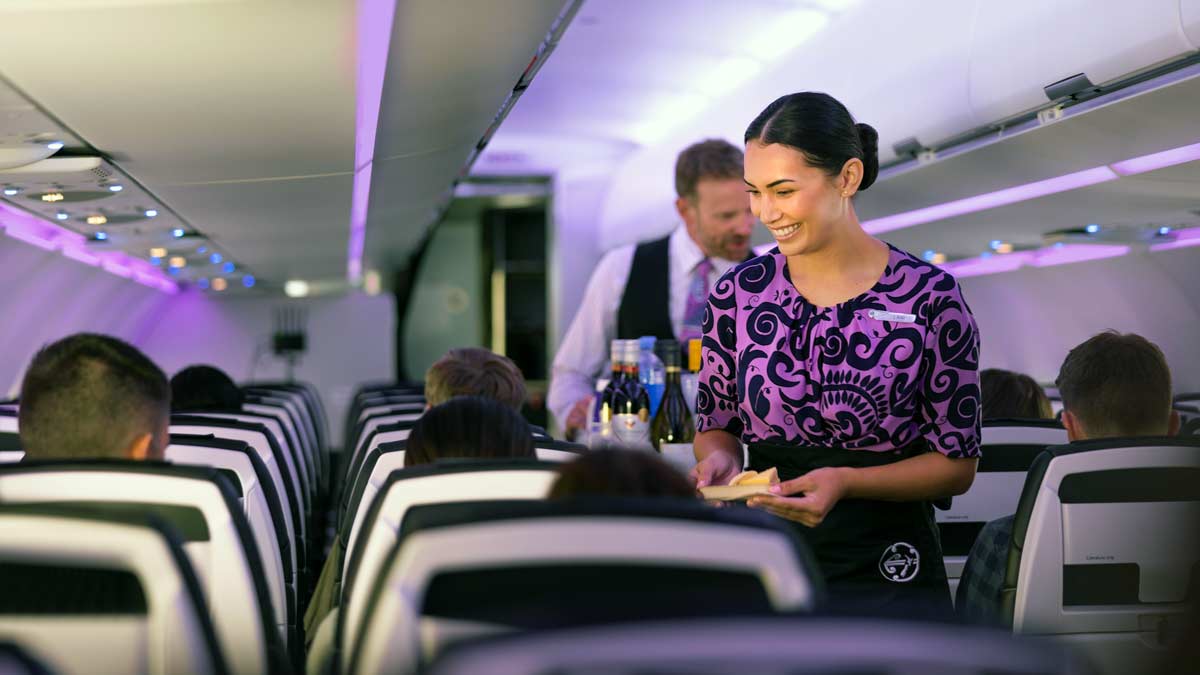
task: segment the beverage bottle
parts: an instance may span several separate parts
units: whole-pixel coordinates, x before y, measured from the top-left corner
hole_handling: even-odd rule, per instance
[[[662,399],[665,383],[665,374],[663,363],[657,355],[655,347],[657,340],[654,336],[643,336],[638,339],[639,350],[638,363],[639,368],[638,372],[640,382],[646,390],[650,401],[650,414],[652,418],[656,414]]]
[[[684,398],[692,414],[695,414],[695,409],[699,378],[699,371],[701,367],[701,349],[702,341],[698,339],[693,339],[688,342],[687,372],[681,373],[681,382]]]
[[[639,343],[634,340],[625,341],[622,360],[621,386],[614,388],[612,396],[612,409],[611,426],[613,441],[626,448],[652,450],[649,429],[650,422],[649,397],[645,389],[641,384],[638,371]]]
[[[589,447],[596,448],[613,441],[612,430],[613,399],[615,391],[622,387],[624,374],[623,370],[624,340],[611,340],[610,351],[612,368],[610,378],[605,382],[602,388],[598,382],[593,415],[588,426],[594,429],[590,435],[588,441]]]
[[[692,415],[685,399],[681,381],[680,352],[677,343],[672,340],[659,342],[664,347],[660,350],[665,366],[665,388],[661,405],[651,424],[651,439],[655,448],[662,452],[665,444],[691,444],[695,436],[695,428]]]

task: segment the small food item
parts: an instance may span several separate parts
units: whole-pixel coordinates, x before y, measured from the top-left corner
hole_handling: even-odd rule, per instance
[[[728,486],[751,485],[772,485],[780,483],[776,467],[772,467],[762,472],[750,470],[742,472],[736,476],[729,482]]]

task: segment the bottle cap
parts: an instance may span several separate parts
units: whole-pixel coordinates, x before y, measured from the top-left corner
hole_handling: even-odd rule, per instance
[[[659,340],[655,346],[655,352],[662,361],[665,367],[679,367],[681,363],[680,345],[676,340],[668,339]]]
[[[688,366],[690,371],[697,372],[701,369],[701,349],[702,341],[699,339],[691,339],[688,345]]]
[[[637,339],[640,351],[653,351],[657,340],[656,336],[642,336]]]
[[[610,359],[614,366],[615,366],[623,362],[624,356],[624,340],[614,339],[610,345]]]

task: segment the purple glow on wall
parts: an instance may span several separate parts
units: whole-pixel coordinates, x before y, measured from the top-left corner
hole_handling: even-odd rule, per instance
[[[1117,175],[1108,166],[1103,166],[961,199],[866,221],[861,224],[867,232],[875,234],[913,226],[1020,202],[1117,179]]]
[[[1152,244],[1149,248],[1150,252],[1155,252],[1195,246],[1200,246],[1200,227],[1195,227],[1174,231],[1172,240],[1156,244]]]
[[[59,251],[69,259],[89,265],[99,267],[107,272],[171,294],[178,292],[178,285],[162,276],[161,272],[144,260],[119,251],[97,251],[88,248],[86,239],[83,235],[63,228],[4,203],[0,203],[0,225],[9,237],[30,244],[47,251]]]
[[[361,278],[374,149],[381,106],[382,94],[395,11],[395,0],[359,0],[357,22],[356,128],[354,177],[348,253],[347,275],[351,283],[357,283]]]
[[[987,258],[979,257],[953,261],[941,265],[942,268],[956,277],[961,278],[1014,271],[1026,263],[1030,257],[1030,252],[1018,252],[1004,255],[993,255]]]
[[[1127,255],[1132,247],[1125,245],[1081,244],[1068,244],[1063,246],[1044,248],[1037,251],[1031,263],[1034,267],[1044,267],[1096,260]]]
[[[1118,175],[1127,176],[1168,167],[1183,163],[1200,160],[1200,142],[1156,153],[1146,155],[1114,163],[1110,166]]]

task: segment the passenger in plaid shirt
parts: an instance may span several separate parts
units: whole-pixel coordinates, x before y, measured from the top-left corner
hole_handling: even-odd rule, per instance
[[[1106,438],[1136,436],[1175,436],[1179,429],[1179,414],[1172,409],[1172,390],[1169,370],[1164,355],[1158,347],[1141,336],[1110,331],[1096,335],[1070,351],[1062,365],[1056,382],[1064,405],[1062,420],[1071,442]],[[1008,622],[1000,610],[1000,593],[1013,532],[1014,516],[988,522],[982,529],[969,554],[956,595],[956,613],[967,622],[989,625],[1002,625]]]

